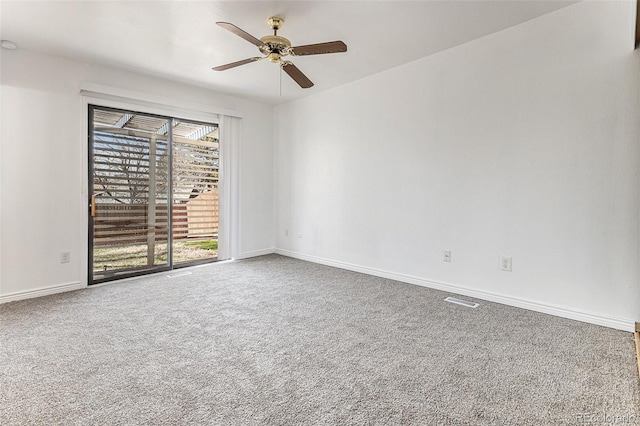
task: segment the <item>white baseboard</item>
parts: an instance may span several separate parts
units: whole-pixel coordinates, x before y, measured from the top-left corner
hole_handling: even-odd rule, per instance
[[[593,324],[625,331],[635,332],[635,320],[600,315],[563,307],[480,290],[454,284],[435,281],[411,276],[362,266],[294,252],[276,248],[275,253],[285,256],[357,272],[430,288],[511,306]]]
[[[265,255],[272,254],[276,252],[276,248],[266,248],[268,249],[264,249],[247,252],[242,253],[235,259],[244,259],[259,256]]]
[[[87,288],[84,284],[78,281],[46,287],[43,287],[35,289],[15,292],[3,295],[0,295],[0,304],[20,300],[44,296],[69,291],[77,290]]]

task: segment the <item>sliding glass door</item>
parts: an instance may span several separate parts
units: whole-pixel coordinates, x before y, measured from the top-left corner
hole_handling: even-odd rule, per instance
[[[89,284],[96,283],[199,263],[217,260],[218,226],[218,174],[219,160],[218,129],[216,124],[200,123],[153,115],[95,106],[89,106],[90,215],[89,222]]]
[[[180,130],[193,127],[193,133],[183,132],[192,135],[188,137],[173,136],[172,151],[172,211],[173,263],[178,266],[197,263],[216,257],[218,252],[219,182],[219,147],[217,126],[176,120],[174,129]]]

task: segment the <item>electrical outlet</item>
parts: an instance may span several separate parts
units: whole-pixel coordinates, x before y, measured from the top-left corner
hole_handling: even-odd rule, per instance
[[[501,256],[500,259],[500,270],[510,272],[512,271],[512,259],[511,257]]]
[[[60,257],[60,263],[69,263],[70,261],[70,255],[71,253],[67,251],[68,252],[61,252]]]
[[[444,253],[444,259],[443,257],[444,262],[452,262],[452,254],[450,250],[445,250]]]

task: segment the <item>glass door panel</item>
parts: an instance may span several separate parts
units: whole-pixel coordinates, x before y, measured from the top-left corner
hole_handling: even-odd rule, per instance
[[[218,126],[214,124],[199,123],[180,120],[174,120],[172,151],[172,184],[172,201],[173,263],[178,266],[216,260],[218,251],[218,211],[219,155]]]
[[[170,181],[170,147],[171,119],[167,118],[106,108],[90,106],[90,232],[90,284],[112,279],[170,268],[170,238],[169,227],[171,213],[168,208]]]

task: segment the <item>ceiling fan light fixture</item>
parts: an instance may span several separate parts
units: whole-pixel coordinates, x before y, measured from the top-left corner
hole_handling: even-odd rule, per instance
[[[280,62],[281,58],[281,56],[280,54],[276,52],[273,52],[268,55],[270,62],[275,63]]]

